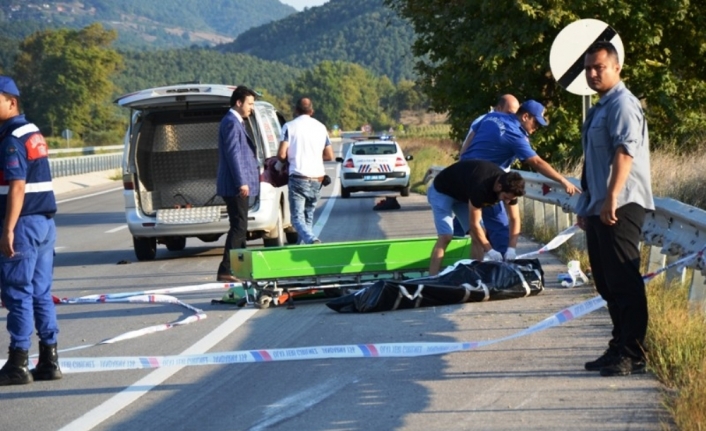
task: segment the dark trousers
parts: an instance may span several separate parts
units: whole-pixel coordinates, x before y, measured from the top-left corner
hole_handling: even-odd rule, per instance
[[[218,274],[224,274],[231,275],[230,252],[233,249],[246,248],[247,232],[247,221],[249,202],[249,197],[236,196],[238,197],[223,197],[226,204],[230,227],[225,241],[223,259],[218,270]]]
[[[607,303],[609,312],[613,325],[612,338],[609,343],[609,347],[634,358],[643,358],[644,354],[642,350],[648,322],[648,313],[645,286],[640,270],[640,255],[638,245],[646,212],[644,208],[637,204],[628,204],[616,210],[617,222],[614,226],[604,225],[598,216],[587,217],[586,235],[589,259],[596,288],[600,295]]]

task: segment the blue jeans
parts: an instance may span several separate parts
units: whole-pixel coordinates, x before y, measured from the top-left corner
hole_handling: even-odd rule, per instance
[[[0,288],[3,302],[8,310],[7,321],[7,328],[10,335],[10,348],[29,350],[34,327],[40,339],[44,344],[56,344],[58,329],[55,307],[51,293],[54,251],[56,232],[54,220],[41,215],[27,215],[19,218],[14,231],[15,236],[13,246],[16,255],[11,258],[0,256]]]
[[[320,195],[320,191],[322,187],[321,182],[314,180],[303,179],[290,176],[288,184],[291,221],[298,234],[300,243],[311,244],[318,239],[313,232],[314,216],[315,207]]]
[[[469,231],[469,207],[468,202],[462,202],[457,200],[452,197],[436,191],[432,183],[427,190],[427,200],[431,206],[436,230],[438,235],[452,235],[454,232],[454,214],[463,232]]]

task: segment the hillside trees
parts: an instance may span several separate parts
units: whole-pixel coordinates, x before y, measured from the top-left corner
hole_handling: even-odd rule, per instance
[[[234,42],[215,47],[222,52],[239,52],[303,68],[313,67],[325,60],[356,63],[380,75],[385,75],[395,82],[405,79],[415,79],[414,58],[411,52],[411,45],[414,40],[414,31],[409,24],[383,5],[382,0],[336,0],[325,4],[265,25],[253,28],[240,35]]]
[[[0,37],[22,39],[35,31],[64,27],[79,29],[98,21],[107,27],[119,30],[119,36],[114,45],[122,49],[130,48],[143,49],[184,47],[192,44],[190,38],[183,37],[184,32],[193,34],[205,44],[210,44],[207,39],[200,39],[205,33],[234,37],[252,27],[265,24],[295,13],[295,9],[276,0],[183,0],[175,1],[153,0],[84,0],[80,2],[67,2],[63,0],[17,0],[11,1],[0,1],[0,12],[8,12],[5,17],[0,16]],[[9,14],[11,5],[14,9]]]
[[[121,67],[121,56],[109,47],[116,36],[115,31],[107,31],[99,24],[94,24],[77,31],[65,29],[35,33],[21,43],[13,74],[21,91],[24,110],[29,118],[47,135],[58,135],[65,127],[80,135],[89,132],[105,131],[116,128],[120,124],[108,102],[113,93],[112,75]]]
[[[533,143],[542,156],[556,156],[554,160],[580,155],[581,98],[560,88],[551,74],[548,61],[551,45],[557,34],[568,24],[582,18],[596,18],[609,24],[619,33],[625,47],[626,58],[622,75],[627,85],[645,104],[653,147],[679,145],[679,149],[688,149],[703,141],[706,117],[706,15],[689,0],[662,0],[651,2],[640,0],[617,0],[613,2],[586,2],[579,0],[537,0],[532,2],[508,0],[384,0],[385,3],[411,22],[418,36],[412,50],[420,59],[417,64],[421,84],[430,98],[432,109],[438,112],[448,111],[456,136],[460,138],[474,117],[484,112],[499,94],[510,92],[522,99],[535,98],[548,105],[548,113],[552,120],[549,128],[533,135]]]
[[[124,59],[124,69],[115,76],[115,83],[120,92],[129,92],[141,89],[184,82],[194,82],[245,85],[260,91],[265,90],[273,94],[282,95],[287,84],[301,74],[302,70],[279,63],[262,60],[245,54],[224,54],[201,48],[178,49],[142,52],[121,52]]]
[[[295,101],[301,97],[310,97],[314,105],[315,112],[314,116],[330,128],[337,124],[341,130],[354,130],[365,124],[370,123],[376,128],[389,126],[390,121],[387,114],[381,105],[381,95],[388,97],[396,90],[388,78],[378,78],[369,71],[358,65],[351,63],[325,61],[306,71],[289,86],[287,91]]]

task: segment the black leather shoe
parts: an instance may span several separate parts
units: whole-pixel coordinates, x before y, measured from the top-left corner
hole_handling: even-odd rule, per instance
[[[599,371],[603,368],[611,365],[619,359],[620,355],[617,349],[610,348],[605,351],[603,355],[593,361],[587,362],[585,364],[585,369],[588,371]]]
[[[641,374],[646,373],[646,362],[642,359],[638,359],[623,355],[622,355],[612,364],[600,369],[600,375],[605,377],[618,376],[627,376],[633,374]]]
[[[228,274],[218,274],[217,277],[217,281],[221,282],[232,283],[242,283],[242,281],[236,277],[232,275]]]

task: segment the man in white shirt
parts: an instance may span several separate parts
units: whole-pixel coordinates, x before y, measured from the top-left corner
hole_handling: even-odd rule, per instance
[[[324,161],[329,161],[335,158],[326,127],[320,122],[312,117],[314,112],[312,103],[309,98],[300,98],[295,107],[295,119],[285,124],[282,130],[282,138],[278,152],[279,161],[289,161],[289,180],[288,184],[291,219],[292,223],[298,234],[300,243],[307,244],[321,243],[313,231],[314,211],[317,203],[325,174]]]

